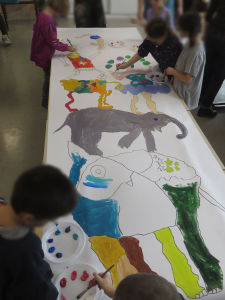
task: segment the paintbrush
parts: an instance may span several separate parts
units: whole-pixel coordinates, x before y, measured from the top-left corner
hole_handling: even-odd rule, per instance
[[[76,298],[79,299],[85,294],[88,290],[97,285],[97,281],[96,280],[82,292],[78,295],[77,296]],[[107,273],[114,267],[114,263],[110,268],[107,269],[104,273],[100,275],[103,279]]]
[[[72,44],[70,40],[68,38],[67,40],[71,47],[72,47]]]

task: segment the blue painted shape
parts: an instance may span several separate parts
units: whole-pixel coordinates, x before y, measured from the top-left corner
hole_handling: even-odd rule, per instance
[[[49,253],[54,253],[55,251],[55,247],[50,247],[48,250]]]
[[[70,226],[69,225],[66,229],[65,227],[65,233],[69,233],[71,230]]]
[[[108,188],[108,185],[107,184],[97,183],[87,182],[83,182],[83,185],[86,186],[96,188],[104,188],[104,189]]]
[[[59,258],[62,258],[63,254],[59,252],[57,254],[56,252],[56,256],[59,260]]]
[[[72,153],[72,156],[74,163],[70,171],[70,173],[69,177],[73,184],[76,186],[79,180],[80,176],[80,171],[82,167],[86,164],[87,160],[85,158],[81,158],[81,156],[77,155],[76,155]]]
[[[73,238],[74,240],[78,240],[78,235],[77,234],[73,234]]]
[[[82,227],[85,232],[89,237],[96,236],[103,236],[105,235],[110,237],[117,238],[121,237],[121,233],[118,224],[118,220],[119,208],[117,200],[109,199],[99,200],[97,201],[89,199],[79,195],[79,200],[72,214],[75,221]]]
[[[90,36],[90,39],[97,39],[102,38],[98,35],[94,35]]]
[[[61,232],[58,228],[55,233],[56,236],[57,234],[57,236],[61,234]]]
[[[53,239],[48,239],[47,242],[49,243],[53,243]]]
[[[101,178],[90,175],[87,175],[86,178],[86,180],[96,183],[109,183],[109,182],[113,181],[113,179]]]

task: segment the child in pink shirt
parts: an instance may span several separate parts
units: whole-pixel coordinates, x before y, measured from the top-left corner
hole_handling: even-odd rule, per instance
[[[68,12],[69,6],[69,0],[48,0],[47,5],[44,10],[40,12],[35,23],[33,27],[33,36],[31,48],[31,60],[39,67],[43,68],[45,76],[44,78],[43,91],[42,106],[48,109],[48,100],[49,86],[50,74],[51,60],[56,50],[64,52],[66,51],[75,52],[76,48],[60,42],[57,38],[57,24],[53,17],[58,16],[66,16]]]

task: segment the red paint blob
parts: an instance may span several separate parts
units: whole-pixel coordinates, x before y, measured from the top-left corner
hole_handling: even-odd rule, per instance
[[[92,286],[95,282],[95,278],[93,278],[93,279],[89,281],[89,286]]]
[[[86,270],[84,271],[83,272],[83,273],[80,279],[83,281],[86,281],[89,277],[89,275]]]
[[[63,288],[65,288],[67,284],[67,282],[66,278],[62,278],[60,281],[60,286]]]
[[[77,276],[77,272],[75,271],[73,271],[71,275],[71,279],[72,281],[76,280]]]

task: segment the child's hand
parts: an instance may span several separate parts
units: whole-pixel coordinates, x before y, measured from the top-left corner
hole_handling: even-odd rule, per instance
[[[132,24],[139,24],[139,20],[134,18],[131,18],[130,21]]]
[[[125,63],[120,63],[116,65],[116,70],[125,69],[129,66]]]
[[[69,46],[68,49],[69,52],[77,52],[77,49],[73,46]]]
[[[98,284],[99,288],[104,290],[105,294],[112,298],[113,298],[115,292],[115,288],[113,286],[110,274],[108,272],[103,279],[100,275],[102,274],[93,273],[94,277]]]
[[[165,69],[165,72],[164,70],[165,75],[174,75],[175,71],[175,69],[171,67],[167,67],[169,68]]]

